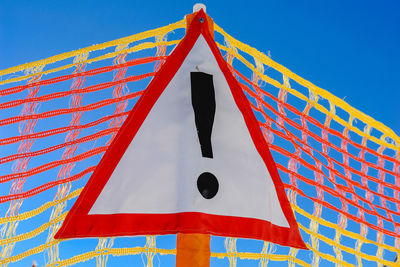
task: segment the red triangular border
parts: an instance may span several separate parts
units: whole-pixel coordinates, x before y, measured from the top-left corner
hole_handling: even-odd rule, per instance
[[[143,95],[136,104],[108,149],[82,192],[68,214],[63,224],[55,236],[56,239],[84,237],[98,237],[163,234],[188,233],[199,233],[264,240],[286,246],[307,249],[302,239],[276,166],[256,119],[246,98],[238,82],[230,71],[209,31],[207,19],[202,9],[197,14],[188,28],[186,35],[174,50],[151,82]],[[200,34],[204,36],[215,57],[220,68],[224,74],[236,103],[243,116],[257,150],[263,159],[273,180],[279,201],[285,216],[289,224],[289,228],[281,227],[264,220],[248,218],[207,214],[196,212],[187,212],[172,214],[122,214],[88,215],[89,211],[106,184],[109,178],[153,106],[173,77],[194,45]]]

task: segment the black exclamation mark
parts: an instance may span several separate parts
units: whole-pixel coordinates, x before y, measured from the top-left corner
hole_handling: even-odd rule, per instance
[[[213,158],[213,153],[211,141],[211,137],[216,107],[214,86],[213,83],[213,76],[202,72],[191,72],[191,84],[192,104],[195,116],[195,122],[202,154],[202,157]],[[204,172],[198,177],[197,184],[198,189],[202,196],[207,199],[211,199],[217,194],[219,186],[217,178],[211,172]]]

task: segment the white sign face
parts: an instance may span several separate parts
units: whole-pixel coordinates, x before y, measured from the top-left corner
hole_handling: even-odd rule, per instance
[[[264,161],[258,152],[247,127],[243,116],[236,103],[225,77],[204,37],[200,34],[197,40],[181,66],[151,109],[99,196],[90,210],[89,215],[100,214],[160,214],[191,212],[260,219],[282,227],[290,227],[281,207],[273,181]],[[195,112],[192,101],[192,85],[191,74],[197,72],[207,74],[212,79],[215,95],[215,110],[210,138],[212,150],[212,158],[203,156],[197,127],[195,121]],[[213,196],[204,197],[197,186],[199,177],[204,172],[211,173],[217,181],[217,192],[213,192]]]

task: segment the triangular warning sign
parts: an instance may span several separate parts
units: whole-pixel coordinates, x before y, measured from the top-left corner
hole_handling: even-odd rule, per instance
[[[301,238],[296,222],[274,162],[255,117],[239,84],[230,71],[208,30],[206,15],[200,10],[190,25],[185,37],[174,50],[133,109],[107,151],[55,237],[58,238],[140,235],[148,234],[205,233],[216,235],[259,239],[299,248],[306,248]]]

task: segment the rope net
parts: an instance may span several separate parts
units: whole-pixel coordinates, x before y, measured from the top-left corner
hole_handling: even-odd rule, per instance
[[[174,266],[176,235],[60,240],[53,239],[63,220],[130,111],[140,97],[149,82],[185,33],[186,21],[182,20],[164,27],[0,71],[0,146],[0,169],[1,251],[0,266],[29,265],[34,260],[44,266],[67,266],[89,261],[95,262],[98,266],[129,265],[140,266]],[[400,172],[400,139],[392,130],[352,107],[342,100],[300,77],[255,49],[235,39],[218,26],[214,25],[217,44],[242,86],[272,152],[305,242],[310,250],[306,251],[280,246],[267,242],[236,238],[211,237],[211,265],[239,266],[280,266],[284,261],[290,266],[360,266],[365,265],[394,266],[400,249]]]

